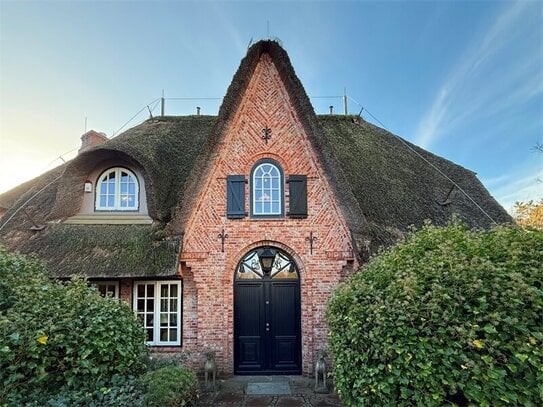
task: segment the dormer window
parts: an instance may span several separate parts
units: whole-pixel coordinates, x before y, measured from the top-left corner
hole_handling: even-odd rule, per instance
[[[251,214],[256,217],[265,216],[283,216],[283,198],[284,194],[283,189],[283,174],[281,169],[278,164],[270,160],[265,160],[257,163],[252,171],[251,182]]]
[[[133,172],[125,168],[120,167],[116,167],[106,170],[98,179],[96,193],[96,210],[117,211],[133,211],[138,210],[139,200],[138,201],[139,191],[139,187],[137,178]]]

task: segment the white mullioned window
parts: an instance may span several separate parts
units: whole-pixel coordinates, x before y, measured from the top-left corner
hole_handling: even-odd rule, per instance
[[[138,206],[139,186],[137,178],[134,173],[127,169],[120,167],[116,167],[105,171],[98,179],[96,191],[96,210],[111,210],[115,211],[132,210],[137,210]]]
[[[91,283],[91,284],[95,286],[99,292],[101,296],[106,297],[119,298],[119,281],[96,281]]]
[[[252,176],[252,214],[256,216],[278,215],[282,215],[282,174],[279,168],[271,162],[263,162],[254,168]]]
[[[147,344],[156,346],[169,345],[181,345],[181,280],[175,280],[173,281],[141,281],[135,282],[134,287],[133,306],[136,314],[144,326],[147,333]]]

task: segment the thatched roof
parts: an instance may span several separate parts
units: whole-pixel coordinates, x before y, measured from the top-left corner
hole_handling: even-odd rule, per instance
[[[349,225],[362,262],[380,246],[391,244],[412,225],[420,226],[426,218],[437,224],[445,224],[455,213],[473,227],[488,228],[492,223],[487,214],[498,223],[510,222],[511,218],[492,197],[472,172],[402,140],[387,131],[352,116],[316,116],[306,94],[291,65],[287,54],[276,42],[262,41],[251,47],[242,62],[225,97],[218,116],[161,117],[146,121],[105,143],[81,154],[70,162],[0,196],[0,203],[9,209],[0,221],[0,242],[13,250],[35,254],[44,260],[55,274],[63,277],[75,273],[83,273],[93,277],[163,276],[175,274],[180,240],[190,210],[211,164],[226,130],[262,53],[268,53],[277,67],[297,114],[319,157]],[[88,173],[102,161],[111,158],[122,160],[140,169],[145,179],[149,214],[154,221],[154,225],[66,225],[62,220],[77,213],[82,199],[81,187]],[[413,149],[442,171],[484,209],[486,215],[456,187],[451,190],[453,184],[411,150]],[[36,232],[28,230],[32,225],[27,214],[37,223],[47,225],[44,230]],[[19,210],[22,204],[43,188],[25,207],[26,211]]]

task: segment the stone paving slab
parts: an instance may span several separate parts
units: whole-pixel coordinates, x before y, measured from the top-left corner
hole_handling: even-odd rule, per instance
[[[217,381],[216,389],[206,389],[204,383],[201,382],[201,396],[197,407],[224,407],[228,406],[245,407],[341,407],[342,403],[333,392],[323,394],[314,392],[314,381],[310,378],[299,376],[235,376],[229,379]],[[290,388],[291,394],[276,394],[254,395],[249,394],[248,389],[253,388],[252,383],[267,388]]]
[[[291,390],[288,382],[268,382],[266,383],[248,383],[246,389],[246,395],[291,395]]]

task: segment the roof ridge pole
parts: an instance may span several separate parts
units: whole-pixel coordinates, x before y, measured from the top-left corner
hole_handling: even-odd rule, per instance
[[[348,111],[347,100],[346,88],[344,87],[343,104],[344,111],[344,115],[348,115]]]

